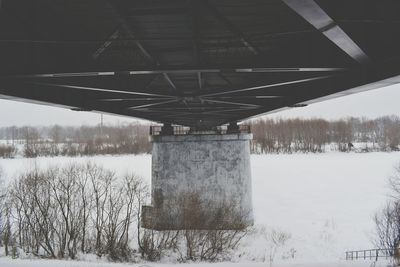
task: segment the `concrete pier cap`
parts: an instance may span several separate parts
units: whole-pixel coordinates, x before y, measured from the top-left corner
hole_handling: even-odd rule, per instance
[[[253,224],[252,197],[250,159],[250,141],[253,135],[249,132],[228,131],[224,133],[211,131],[205,132],[173,134],[169,129],[168,134],[151,135],[152,146],[152,163],[151,206],[142,206],[142,226],[149,229],[160,230],[205,229],[243,229]]]

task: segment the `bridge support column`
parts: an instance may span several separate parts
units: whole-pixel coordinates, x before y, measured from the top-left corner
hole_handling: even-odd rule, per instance
[[[250,148],[249,141],[253,135],[246,133],[238,133],[234,134],[200,134],[178,135],[162,135],[152,136],[153,147],[152,154],[152,206],[143,206],[142,227],[158,230],[203,229],[241,229],[253,223],[250,160]]]

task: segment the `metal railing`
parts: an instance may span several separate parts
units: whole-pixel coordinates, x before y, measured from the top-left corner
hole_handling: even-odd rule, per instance
[[[173,130],[173,135],[185,135],[189,133],[190,129],[189,127],[181,126],[172,126]],[[150,126],[150,135],[161,135],[162,133],[162,126]]]
[[[394,253],[395,252],[391,249],[371,249],[367,250],[349,251],[345,251],[346,256],[346,260],[352,260],[365,259],[363,260],[369,259],[373,259],[377,262],[378,258],[383,258],[387,259],[393,257]]]
[[[237,133],[251,133],[251,130],[250,125],[249,125],[242,124],[238,125]],[[228,126],[218,126],[217,129],[218,133],[223,134],[229,133],[228,132]],[[233,134],[235,132],[234,130]]]
[[[173,131],[173,135],[186,135],[191,133],[191,131],[190,127],[182,126],[172,126]],[[218,134],[227,134],[228,132],[228,127],[226,126],[219,126],[214,129],[215,130],[207,131],[205,132],[209,133],[207,132]],[[162,133],[162,126],[150,126],[150,135],[154,136],[155,135],[161,135]],[[251,133],[251,129],[249,125],[245,125],[241,124],[243,125],[238,125],[238,133]],[[199,132],[203,132],[201,131],[196,131]]]

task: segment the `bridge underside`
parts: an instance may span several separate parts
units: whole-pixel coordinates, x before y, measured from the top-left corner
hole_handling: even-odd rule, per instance
[[[5,98],[65,107],[77,110],[105,112],[146,119],[163,123],[184,125],[207,130],[215,126],[286,108],[303,106],[316,101],[384,86],[400,82],[400,1],[378,0],[250,0],[168,0],[0,0],[0,97]]]

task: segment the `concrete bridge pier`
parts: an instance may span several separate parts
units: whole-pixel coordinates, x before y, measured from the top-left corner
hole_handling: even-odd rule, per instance
[[[239,128],[231,126],[229,131],[203,134],[198,132],[194,134],[184,134],[176,135],[170,128],[162,130],[157,136],[154,131],[151,140],[153,144],[152,153],[152,163],[151,206],[143,206],[142,217],[142,227],[158,230],[203,229],[240,229],[253,224],[251,179],[250,160],[250,142],[252,135],[248,132],[240,132]]]

